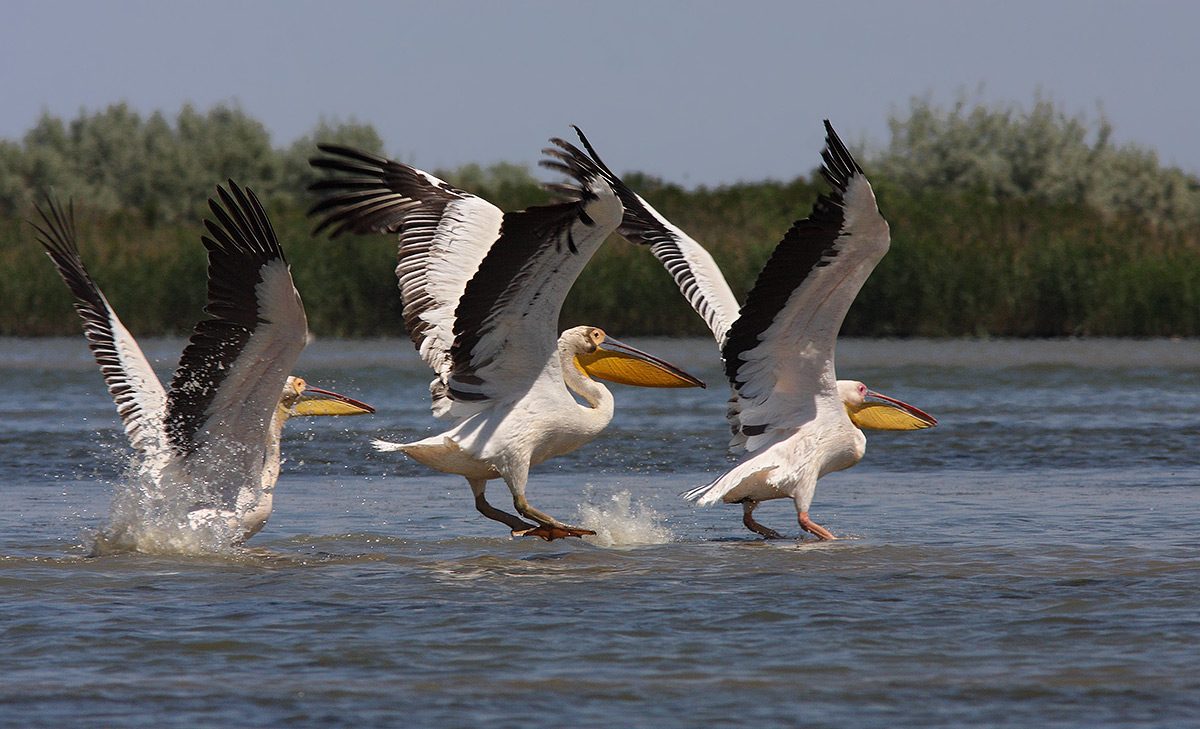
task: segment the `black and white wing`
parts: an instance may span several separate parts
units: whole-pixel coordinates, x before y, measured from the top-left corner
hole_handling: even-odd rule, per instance
[[[817,398],[837,399],[834,354],[835,341],[844,317],[866,279],[887,251],[890,241],[888,224],[879,211],[870,183],[827,120],[822,173],[834,191],[819,198],[808,218],[795,222],[762,270],[721,350],[726,372],[735,393],[730,412],[734,446],[756,451],[756,437],[775,430],[798,427],[815,415]]]
[[[471,278],[500,234],[502,214],[494,205],[413,167],[364,152],[333,145],[319,145],[325,156],[311,158],[310,164],[333,174],[309,187],[322,198],[309,210],[309,215],[323,215],[315,231],[331,228],[333,237],[345,232],[399,234],[397,276],[401,293],[406,330],[421,356],[444,382],[450,375],[450,349],[453,343],[454,312]]]
[[[47,210],[37,208],[43,224],[33,223],[38,239],[76,299],[75,308],[83,322],[84,333],[117,408],[130,443],[142,456],[154,456],[165,452],[164,418],[166,407],[166,391],[136,341],[126,329],[84,267],[77,247],[72,204],[65,212],[57,200],[47,196]]]
[[[723,275],[708,251],[688,235],[668,221],[617,177],[602,161],[581,130],[573,126],[588,153],[559,138],[549,140],[559,148],[546,148],[542,152],[553,159],[541,161],[541,166],[561,172],[580,182],[586,176],[601,176],[611,185],[623,204],[625,214],[617,231],[631,243],[648,246],[672,276],[683,295],[710,328],[719,345],[723,346],[729,328],[738,315],[739,306]],[[578,186],[546,185],[552,191],[576,194]]]
[[[504,214],[500,234],[464,291],[455,313],[450,394],[457,401],[471,403],[522,397],[541,377],[562,391],[562,379],[557,348],[559,315],[564,299],[585,265],[620,222],[623,207],[610,185],[600,176],[585,178],[574,201],[536,207]]]
[[[219,200],[209,199],[211,218],[204,221],[208,234],[201,239],[208,252],[208,302],[204,311],[212,316],[198,323],[182,355],[167,398],[166,432],[173,446],[191,465],[208,471],[206,483],[218,483],[236,495],[238,487],[259,485],[268,426],[281,397],[284,384],[307,340],[306,316],[282,250],[262,206],[253,192],[230,181],[228,190],[218,187]]]

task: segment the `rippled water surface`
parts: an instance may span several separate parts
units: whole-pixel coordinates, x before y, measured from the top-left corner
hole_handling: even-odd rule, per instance
[[[369,401],[377,416],[289,422],[274,515],[244,551],[195,556],[124,554],[87,558],[92,537],[105,521],[127,454],[109,397],[82,340],[6,340],[0,348],[0,727],[511,727],[532,725],[640,727],[756,726],[989,727],[1195,726],[1200,713],[1200,444],[1200,343],[1194,341],[972,342],[842,342],[838,371],[937,415],[940,427],[916,433],[871,433],[864,462],[820,481],[811,516],[844,539],[827,544],[801,538],[790,503],[768,501],[755,515],[792,539],[766,543],[742,528],[738,507],[697,508],[676,496],[726,469],[723,383],[711,342],[638,341],[710,381],[708,390],[651,391],[615,386],[618,413],[608,431],[590,446],[535,468],[528,492],[533,505],[599,531],[587,540],[516,539],[474,511],[465,481],[369,448],[369,438],[410,439],[430,432],[425,371],[406,341],[314,342],[302,357],[300,372],[312,382]],[[169,372],[183,343],[152,340],[148,351]],[[492,502],[506,505],[506,488],[493,482]]]

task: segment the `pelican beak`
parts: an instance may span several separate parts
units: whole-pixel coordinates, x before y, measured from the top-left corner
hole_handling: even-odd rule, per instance
[[[847,411],[852,422],[858,427],[879,430],[912,430],[928,428],[937,425],[936,419],[919,409],[898,400],[867,390],[867,397],[875,398],[879,401],[867,401],[856,410],[847,405]]]
[[[660,359],[606,336],[593,353],[576,356],[576,364],[586,375],[616,383],[644,387],[706,387],[704,382]]]
[[[306,387],[301,394],[289,412],[289,416],[303,415],[308,416],[371,414],[376,411],[373,407],[351,398],[315,387]]]

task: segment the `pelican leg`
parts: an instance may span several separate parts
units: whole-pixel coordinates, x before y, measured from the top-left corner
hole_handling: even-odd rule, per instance
[[[799,512],[798,522],[801,528],[823,540],[833,540],[837,539],[830,531],[810,520],[807,511]]]
[[[477,510],[486,517],[506,524],[514,533],[527,531],[536,528],[535,525],[527,523],[516,516],[494,507],[487,502],[485,497],[486,479],[468,479],[473,493]]]
[[[514,494],[514,504],[518,512],[526,518],[538,522],[539,526],[520,532],[514,531],[514,535],[523,536],[538,536],[548,541],[565,537],[581,537],[585,535],[596,535],[595,531],[569,525],[559,521],[529,505],[523,493]]]
[[[743,506],[743,524],[750,530],[768,539],[779,539],[783,536],[776,531],[760,524],[753,519],[752,514],[759,502],[751,500],[746,500],[742,502]]]

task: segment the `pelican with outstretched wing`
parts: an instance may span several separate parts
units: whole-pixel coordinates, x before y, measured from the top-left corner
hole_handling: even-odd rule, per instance
[[[267,217],[254,193],[229,181],[228,191],[218,186],[218,200],[209,199],[212,218],[204,221],[208,234],[201,239],[208,252],[208,304],[204,310],[213,317],[197,323],[168,391],[164,388],[141,349],[85,269],[77,248],[73,204],[66,209],[55,199],[47,197],[47,209],[38,209],[42,223],[33,223],[37,237],[75,297],[84,332],[115,403],[142,473],[162,489],[160,497],[188,499],[185,509],[190,526],[206,523],[226,531],[232,543],[240,543],[261,529],[271,513],[274,487],[280,471],[280,438],[285,421],[297,415],[349,415],[375,412],[368,404],[312,386],[290,373],[307,339],[306,316],[282,250]]]
[[[862,382],[836,380],[833,354],[838,331],[861,286],[889,248],[890,234],[866,176],[827,121],[822,173],[834,191],[819,198],[809,217],[796,222],[776,248],[741,308],[710,254],[625,185],[601,160],[581,131],[574,128],[587,152],[557,138],[542,165],[573,177],[576,185],[549,185],[553,190],[575,195],[584,179],[597,175],[608,181],[624,204],[624,215],[617,232],[633,243],[647,245],[673,277],[684,296],[713,331],[733,391],[727,415],[732,434],[730,451],[746,454],[738,464],[711,483],[684,494],[702,504],[742,503],[744,526],[768,538],[779,538],[779,533],[756,522],[752,513],[760,501],[786,497],[795,501],[800,527],[822,539],[834,539],[833,533],[808,518],[818,478],[854,465],[864,456],[866,439],[860,429],[908,430],[933,427],[937,420],[916,408],[868,389]]]
[[[563,300],[585,264],[622,219],[622,205],[603,176],[585,176],[573,201],[504,213],[490,203],[413,167],[345,147],[320,145],[324,155],[311,159],[313,166],[332,174],[309,188],[322,196],[309,213],[323,216],[316,230],[331,228],[333,237],[345,232],[399,234],[398,276],[406,327],[414,346],[436,375],[430,386],[434,417],[455,421],[445,432],[412,443],[375,442],[379,450],[398,450],[433,469],[466,477],[480,514],[505,524],[516,534],[555,538],[595,533],[564,523],[531,506],[525,496],[530,467],[592,441],[607,425],[613,416],[613,395],[593,377],[630,385],[672,387],[703,386],[700,381],[661,360],[615,341],[599,328],[579,325],[558,335],[556,327]],[[485,498],[486,481],[501,477],[509,487],[519,517],[491,506]]]

